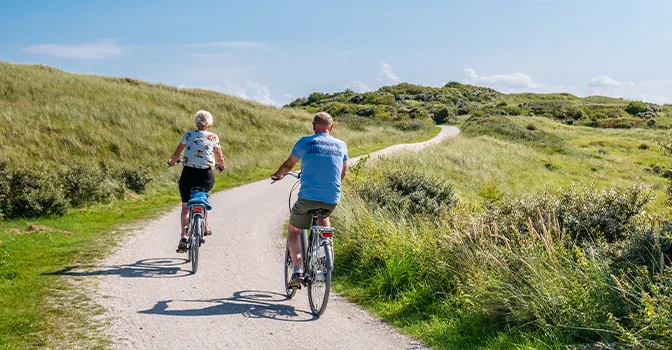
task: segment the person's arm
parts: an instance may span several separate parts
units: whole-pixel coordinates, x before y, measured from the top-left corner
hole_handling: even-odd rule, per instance
[[[346,177],[349,166],[349,161],[345,160],[347,161],[344,161],[342,170],[341,175],[341,182]]]
[[[299,160],[299,158],[293,154],[291,154],[287,159],[278,169],[275,173],[270,176],[274,180],[279,180],[283,178],[288,172],[290,172]]]
[[[168,162],[171,166],[175,165],[177,161],[182,153],[186,146],[185,144],[181,143],[179,143],[173,155]]]
[[[226,166],[225,161],[221,147],[216,147],[215,150],[215,155],[217,164],[225,168]]]
[[[344,148],[343,165],[341,173],[341,182],[346,177],[349,166],[349,161],[347,145],[344,144]]]

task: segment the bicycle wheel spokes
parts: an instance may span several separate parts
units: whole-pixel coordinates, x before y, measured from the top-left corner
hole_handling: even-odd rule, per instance
[[[290,284],[293,272],[293,265],[291,255],[288,246],[286,249],[284,265],[285,292],[288,299],[291,299],[296,293],[296,289],[291,288]]]
[[[330,249],[327,249],[323,246],[318,246],[317,254],[312,254],[310,258],[310,279],[308,291],[309,301],[312,313],[318,316],[322,315],[326,308],[330,292],[331,278],[331,271],[328,270],[326,264],[327,259],[331,259],[330,253]]]

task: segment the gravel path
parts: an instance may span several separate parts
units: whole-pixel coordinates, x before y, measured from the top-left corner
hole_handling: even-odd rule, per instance
[[[141,230],[127,238],[124,244],[98,267],[80,272],[85,276],[94,276],[99,279],[99,301],[105,308],[111,324],[109,330],[117,348],[148,349],[376,349],[420,349],[424,346],[396,332],[354,305],[333,294],[324,315],[316,320],[309,311],[306,289],[300,290],[292,300],[285,300],[283,278],[284,240],[281,233],[288,214],[287,197],[293,182],[289,179],[271,185],[269,179],[217,193],[210,198],[214,208],[210,215],[213,234],[201,248],[198,274],[192,275],[185,254],[175,254],[179,208],[149,223]],[[373,154],[374,157],[403,149],[419,149],[459,133],[459,128],[443,127],[439,135],[428,142],[406,145],[396,145]]]

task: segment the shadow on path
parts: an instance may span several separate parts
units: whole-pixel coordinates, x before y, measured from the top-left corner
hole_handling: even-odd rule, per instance
[[[54,272],[44,274],[46,275],[69,276],[77,276],[81,277],[94,276],[116,275],[126,278],[170,278],[183,277],[191,275],[191,271],[182,269],[178,266],[189,262],[185,259],[181,258],[151,258],[137,261],[133,264],[129,264],[108,266],[89,266],[85,265],[73,266],[68,266],[61,270]]]
[[[266,318],[280,321],[301,322],[306,322],[318,319],[313,314],[305,311],[297,311],[292,305],[282,304],[288,300],[284,294],[264,291],[245,290],[236,292],[233,297],[203,300],[170,300],[158,301],[153,308],[146,310],[138,311],[138,313],[145,314],[151,314],[173,316],[208,316],[231,315],[241,315],[247,318]],[[176,304],[175,309],[169,309],[171,303]],[[191,305],[195,307],[184,308]]]

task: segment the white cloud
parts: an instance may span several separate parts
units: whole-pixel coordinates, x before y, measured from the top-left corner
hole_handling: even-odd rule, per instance
[[[285,98],[292,99],[294,96],[290,94],[289,94],[285,94],[283,95]]]
[[[264,44],[255,42],[237,41],[223,41],[219,42],[200,43],[188,45],[188,46],[193,47],[228,47],[249,48],[259,48],[264,46]]]
[[[522,88],[527,89],[536,89],[544,87],[545,85],[534,81],[527,75],[520,72],[509,74],[498,74],[487,76],[479,76],[474,69],[466,68],[465,71],[467,82],[475,84],[484,84],[495,88],[500,87],[520,89]]]
[[[223,88],[216,89],[224,93],[233,95],[242,98],[255,101],[263,104],[272,105],[277,105],[277,103],[271,99],[270,89],[266,86],[246,79],[244,82],[235,82],[227,79]]]
[[[390,84],[399,82],[401,79],[393,73],[391,65],[384,62],[381,62],[381,69],[378,75],[377,81],[381,82],[384,84]]]
[[[22,49],[22,51],[30,53],[52,56],[62,58],[85,59],[101,59],[116,56],[122,53],[122,48],[115,44],[115,40],[107,39],[103,39],[95,42],[68,45],[54,44],[31,45]]]
[[[353,55],[353,52],[349,50],[345,50],[341,52],[341,54],[342,56],[349,57]]]
[[[353,90],[360,93],[365,92],[372,91],[371,87],[363,82],[359,81],[353,81],[350,85],[355,89]]]
[[[610,76],[602,75],[591,79],[588,83],[587,86],[594,87],[618,87],[624,85],[630,85],[634,84],[630,82],[624,83],[609,77]]]
[[[183,89],[196,88],[206,90],[211,90],[249,100],[264,104],[277,106],[278,104],[271,97],[270,90],[267,86],[248,80],[246,80],[241,82],[228,79],[225,80],[223,85],[203,86],[189,86],[182,84],[178,84],[177,87]],[[286,97],[290,95],[285,95]]]

